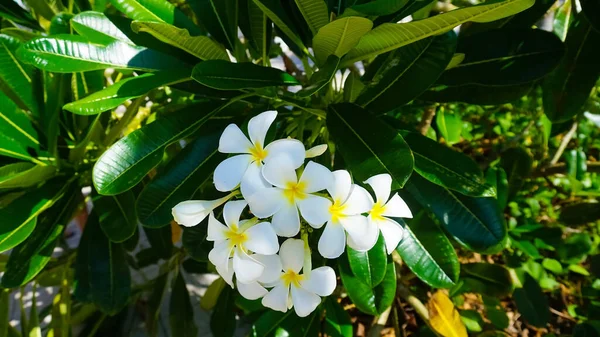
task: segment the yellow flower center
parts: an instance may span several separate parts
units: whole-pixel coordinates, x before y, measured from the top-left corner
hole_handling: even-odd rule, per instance
[[[292,182],[288,182],[286,187],[284,190],[284,195],[292,205],[296,200],[300,200],[302,199],[306,196],[304,191],[307,185],[303,182],[297,182],[299,183]]]
[[[373,220],[383,220],[383,214],[385,211],[385,205],[383,205],[378,202],[374,204],[370,212],[369,212]]]
[[[255,146],[249,149],[250,153],[252,156],[254,161],[261,162],[267,157],[267,151],[262,147],[260,143],[257,143],[253,145]]]
[[[305,275],[301,275],[297,273],[292,270],[288,270],[288,271],[284,273],[281,277],[282,281],[283,281],[285,286],[288,287],[289,285],[293,283],[296,287],[300,287],[300,281],[302,281]]]
[[[341,218],[345,216],[343,212],[347,206],[342,204],[339,200],[335,200],[333,204],[329,207],[329,211],[331,215],[331,219],[333,222],[337,222]]]
[[[230,240],[229,243],[231,247],[236,246],[240,248],[242,248],[242,246],[248,239],[247,235],[243,232],[240,232],[236,224],[232,224],[229,229],[225,233],[226,238]]]

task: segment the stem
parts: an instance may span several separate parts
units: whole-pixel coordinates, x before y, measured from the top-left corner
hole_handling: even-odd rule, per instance
[[[571,128],[563,138],[561,141],[560,145],[551,161],[550,160],[549,166],[554,165],[558,162],[563,153],[568,145],[568,144],[574,135],[576,131],[578,126],[578,122],[574,122]]]
[[[397,291],[400,296],[413,307],[418,315],[429,325],[429,314],[428,310],[424,304],[415,296],[400,282],[398,285]]]
[[[390,306],[379,316],[374,320],[373,324],[369,330],[367,337],[379,337],[381,336],[381,332],[387,323],[390,313],[392,309],[392,306]]]
[[[421,133],[422,135],[426,135],[428,130],[430,127],[434,117],[436,113],[436,105],[431,105],[427,107],[426,107],[422,118],[420,122],[417,127],[417,131]]]

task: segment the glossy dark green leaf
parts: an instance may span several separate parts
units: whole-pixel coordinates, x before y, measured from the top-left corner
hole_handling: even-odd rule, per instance
[[[373,80],[372,84],[367,86],[355,102],[373,112],[384,113],[408,103],[429,88],[439,77],[443,73],[453,56],[456,48],[456,34],[452,31],[445,34],[421,40],[400,48],[392,53],[392,60],[388,62],[385,69],[380,69],[377,76]]]
[[[380,17],[375,20],[375,26],[378,26],[383,23],[396,23],[409,16],[432,3],[432,1],[428,0],[409,0],[401,9],[394,13]]]
[[[169,319],[171,336],[192,337],[197,337],[198,331],[194,321],[194,314],[188,291],[186,287],[186,283],[181,272],[178,272],[173,284],[171,294],[169,308]],[[229,324],[231,322],[224,322],[225,324]]]
[[[38,102],[35,98],[32,83],[33,70],[31,66],[24,64],[17,59],[16,54],[17,50],[22,43],[15,38],[4,34],[0,34],[0,92],[3,92],[17,104],[20,108],[31,111],[35,115],[39,113],[39,109]]]
[[[359,12],[365,15],[372,16],[382,16],[389,15],[395,13],[403,8],[409,1],[407,0],[376,0],[374,1],[368,2],[352,6],[353,7],[348,8],[353,11]]]
[[[35,158],[41,154],[39,136],[27,114],[11,101],[7,96],[0,92],[0,155],[7,156],[23,160],[28,160],[41,165],[46,165]]]
[[[48,165],[44,166],[40,165],[35,165],[28,162],[19,162],[10,164],[0,167],[0,190],[4,189],[21,188],[30,187],[48,179],[55,175],[57,171],[55,167]]]
[[[40,30],[41,28],[36,20],[32,17],[31,13],[13,1],[5,1],[0,4],[0,17],[14,22],[36,30]]]
[[[108,239],[113,242],[123,242],[133,235],[137,226],[137,220],[135,208],[135,198],[131,190],[118,195],[106,196],[97,196],[93,201],[95,207],[95,211],[98,215],[102,230]]]
[[[137,213],[143,225],[149,227],[161,227],[167,225],[172,219],[172,208],[182,200],[190,200],[194,194],[203,184],[212,179],[212,174],[217,165],[225,158],[217,151],[220,134],[214,133],[200,137],[183,149],[153,181],[146,185],[143,191],[139,194],[136,204]]]
[[[396,250],[400,255],[404,263],[425,283],[435,288],[448,288],[454,285],[458,280],[460,269],[460,264],[454,248],[442,230],[433,220],[429,218],[425,212],[421,212],[414,219],[409,222],[409,226],[404,226],[405,233]]]
[[[213,242],[206,240],[207,236],[207,231],[208,219],[206,219],[196,226],[190,227],[184,227],[182,237],[182,242],[183,246],[190,257],[197,261],[204,262],[208,262],[208,255],[210,251],[213,247]]]
[[[600,32],[600,1],[596,0],[581,0],[582,13],[583,13],[592,26],[596,31]]]
[[[429,182],[418,175],[413,175],[406,185],[406,191],[424,207],[434,214],[442,225],[452,236],[469,249],[481,252],[494,252],[502,249],[507,236],[507,231],[503,215],[494,198],[470,197],[451,191]]]
[[[499,297],[509,295],[513,290],[512,280],[509,271],[504,267],[498,264],[478,263],[470,263],[461,265],[461,273],[460,280],[450,292],[451,297],[464,293],[478,293],[495,297]]]
[[[191,72],[187,69],[182,71],[167,71],[151,73],[146,73],[139,76],[126,78],[102,90],[96,92],[82,99],[66,104],[63,108],[74,113],[82,115],[92,115],[113,109],[126,101],[143,95],[155,88],[172,83],[182,81],[189,78]]]
[[[515,289],[513,296],[519,312],[525,320],[530,324],[537,327],[545,327],[550,320],[550,309],[548,300],[536,280],[526,273],[525,277],[525,281],[522,288]]]
[[[568,225],[577,225],[594,222],[600,219],[600,203],[594,202],[581,202],[567,205],[561,209],[559,220],[564,223]]]
[[[221,60],[211,60],[202,62],[196,65],[192,72],[192,78],[202,84],[212,88],[226,90],[232,90],[250,88],[258,88],[274,86],[295,85],[300,84],[294,77],[278,69],[268,67],[264,67],[250,63],[233,63]]]
[[[494,167],[490,167],[486,173],[486,180],[487,184],[493,187],[496,192],[496,198],[500,209],[503,210],[505,209],[508,203],[508,181],[505,170],[499,166]]]
[[[505,172],[508,178],[508,199],[513,199],[519,190],[520,190],[524,183],[525,179],[529,177],[532,171],[533,165],[533,160],[527,151],[521,147],[515,147],[504,152],[501,156],[501,165]]]
[[[436,125],[438,131],[444,139],[447,144],[452,145],[461,142],[461,135],[463,126],[461,118],[458,114],[454,113],[449,113],[442,108],[436,113],[435,120]]]
[[[334,55],[340,58],[350,51],[353,47],[357,45],[362,36],[371,30],[373,26],[373,22],[369,19],[353,16],[340,18],[329,23],[320,29],[313,39],[313,47],[318,64],[324,64],[330,55]]]
[[[349,170],[353,173],[356,181],[364,181],[373,175],[381,173],[389,173],[392,178],[392,189],[397,189],[403,186],[412,173],[414,162],[413,154],[403,138],[398,132],[370,113],[356,105],[345,103],[330,106],[327,118],[327,127]]]
[[[132,45],[119,41],[115,41],[105,46],[91,42],[85,37],[73,35],[57,35],[57,36],[34,39],[22,45],[17,52],[18,58],[24,62],[47,71],[63,73],[97,70],[109,68],[124,68],[148,71],[181,69],[187,66],[172,56],[142,47]]]
[[[110,0],[112,5],[132,20],[163,22],[187,29],[191,34],[196,35],[202,33],[202,30],[197,26],[184,14],[171,3],[166,0]]]
[[[324,64],[320,67],[318,71],[314,73],[310,79],[310,84],[305,88],[301,91],[297,92],[299,97],[307,97],[312,95],[316,93],[325,87],[330,83],[338,69],[338,67],[340,60],[337,56],[331,55]]]
[[[87,38],[91,41],[99,44],[108,45],[116,40],[131,44],[134,44],[104,13],[91,11],[87,11],[78,14],[73,17],[70,22],[74,30],[81,35]]]
[[[272,41],[272,23],[263,11],[255,4],[253,0],[239,0],[239,26],[245,37],[249,42],[252,47],[263,61],[263,64],[267,64],[264,61],[269,57],[268,55]]]
[[[237,1],[233,0],[200,0],[194,5],[196,8],[196,13],[200,22],[206,27],[211,36],[224,45],[229,49],[233,51],[236,45],[237,35],[237,20],[238,16],[237,9]]]
[[[353,274],[371,288],[375,287],[382,282],[386,274],[387,259],[387,255],[385,243],[383,236],[380,232],[379,237],[374,247],[368,251],[364,252],[354,250],[350,247],[347,247],[347,256],[350,268]]]
[[[385,311],[394,301],[396,290],[396,275],[395,266],[391,256],[388,256],[387,262],[386,273],[382,282],[373,289],[365,283],[363,278],[355,275],[352,271],[346,256],[343,254],[339,261],[339,272],[343,284],[349,297],[359,310],[370,315],[378,315]]]
[[[257,320],[253,322],[252,327],[252,337],[262,337],[271,336],[274,331],[278,328],[285,319],[289,317],[294,315],[294,310],[289,310],[285,313],[277,311],[271,310],[266,310]]]
[[[313,36],[317,34],[320,28],[321,28],[329,23],[329,13],[326,2],[323,0],[295,0],[296,5],[297,5],[313,35]]]
[[[554,123],[563,122],[582,112],[583,107],[600,75],[600,64],[597,60],[597,51],[596,46],[600,45],[600,32],[594,30],[588,21],[580,13],[571,24],[565,41],[567,52],[557,69],[544,80],[543,87],[543,105],[546,116]]]
[[[173,250],[172,231],[170,226],[166,226],[161,228],[152,228],[144,227],[143,229],[154,253],[154,254],[160,258],[167,259],[171,257]]]
[[[225,285],[220,294],[217,303],[212,313],[210,320],[210,327],[213,334],[225,337],[233,337],[236,327],[235,310],[235,291],[230,287]]]
[[[354,103],[364,88],[365,86],[360,79],[360,75],[352,71],[347,77],[344,83],[343,92],[344,102]]]
[[[351,320],[349,315],[340,304],[332,297],[326,298],[324,303],[325,315],[325,332],[328,336],[335,337],[353,337],[353,329]]]
[[[415,171],[428,180],[436,184],[469,196],[475,196],[491,197],[496,195],[495,189],[486,183],[481,170],[476,162],[466,155],[452,149],[418,133],[403,131],[401,133],[413,152],[415,160]]]
[[[466,85],[456,86],[439,86],[425,92],[419,98],[426,101],[437,102],[462,102],[481,105],[497,105],[515,101],[529,93],[533,87],[534,83],[528,83],[519,85],[501,86]]]
[[[275,0],[252,0],[275,25],[282,32],[286,35],[289,40],[302,50],[307,50],[304,44],[298,35],[291,20],[288,15],[279,1]]]

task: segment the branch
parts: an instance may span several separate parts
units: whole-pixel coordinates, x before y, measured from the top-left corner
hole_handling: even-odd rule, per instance
[[[545,168],[541,168],[533,173],[533,177],[542,177],[557,174],[566,174],[567,170],[567,167],[565,163],[557,163],[559,164],[552,165]],[[593,162],[590,161],[586,162],[587,168],[587,172],[600,173],[600,162]]]
[[[422,119],[417,127],[417,131],[421,133],[422,135],[426,135],[429,128],[430,128],[431,124],[436,112],[436,105],[430,105],[425,108]]]
[[[578,126],[578,122],[574,122],[571,128],[563,138],[554,156],[550,162],[549,165],[550,166],[557,164],[558,161],[562,155],[566,148],[568,144],[574,135],[576,131]]]

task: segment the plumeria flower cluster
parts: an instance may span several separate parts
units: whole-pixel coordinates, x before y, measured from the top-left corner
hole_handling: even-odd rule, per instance
[[[351,174],[345,170],[331,171],[321,164],[308,160],[321,154],[326,150],[326,145],[319,145],[307,151],[302,142],[294,139],[281,139],[266,143],[267,133],[277,116],[277,111],[267,111],[250,119],[246,135],[237,125],[231,124],[224,131],[220,139],[218,151],[232,155],[218,165],[213,176],[215,189],[230,193],[217,200],[192,200],[181,202],[173,208],[173,215],[176,222],[184,226],[196,226],[208,217],[207,240],[214,242],[214,247],[209,254],[209,260],[223,279],[231,286],[237,288],[241,295],[250,300],[262,299],[263,306],[284,312],[293,308],[298,316],[305,317],[315,310],[323,297],[331,295],[336,287],[336,274],[330,266],[313,267],[307,236],[320,233],[317,250],[322,257],[332,259],[339,257],[347,246],[359,251],[369,251],[376,243],[381,232],[389,255],[403,238],[404,228],[392,218],[412,218],[411,211],[398,194],[391,194],[392,179],[389,174],[377,174],[364,182],[374,192],[375,198],[363,187],[352,182]],[[222,207],[222,212],[215,212]]]

